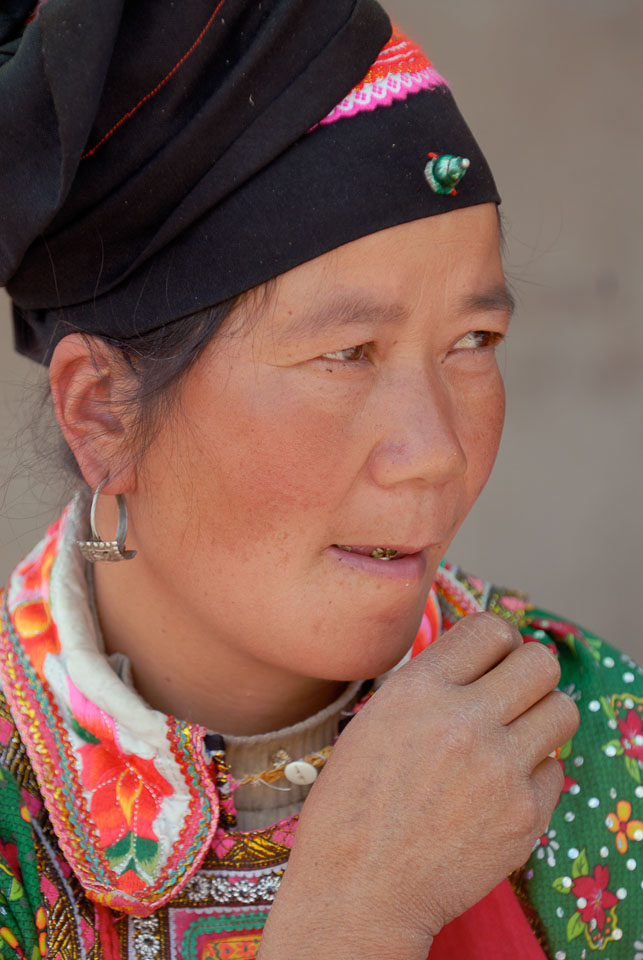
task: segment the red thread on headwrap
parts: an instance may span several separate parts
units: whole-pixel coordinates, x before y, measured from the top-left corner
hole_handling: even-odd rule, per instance
[[[93,155],[113,134],[165,85],[195,50],[211,26],[226,0],[220,0],[204,27],[190,47],[160,82],[150,91],[132,108],[120,118],[117,122],[95,145],[80,158],[83,160]]]
[[[38,0],[34,8],[25,22],[25,27],[38,17],[41,8],[48,0]]]

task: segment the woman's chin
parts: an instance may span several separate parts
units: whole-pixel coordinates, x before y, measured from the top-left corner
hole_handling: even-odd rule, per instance
[[[370,627],[358,631],[340,630],[328,632],[326,642],[322,642],[319,648],[304,654],[299,663],[299,671],[304,675],[326,680],[349,682],[372,679],[386,673],[402,661],[414,643],[423,613],[422,609],[412,619],[407,616],[403,623],[372,623]],[[318,650],[324,651],[321,658]]]

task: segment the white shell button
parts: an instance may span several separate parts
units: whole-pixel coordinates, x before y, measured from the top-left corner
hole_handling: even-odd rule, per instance
[[[317,770],[312,764],[302,760],[289,762],[284,769],[284,776],[292,783],[299,785],[307,785],[313,783],[317,777]]]

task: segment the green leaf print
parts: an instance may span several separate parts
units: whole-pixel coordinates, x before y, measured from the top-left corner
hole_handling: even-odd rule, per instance
[[[16,879],[12,878],[10,886],[9,896],[9,900],[12,901],[18,900],[22,898],[24,894],[24,889],[21,883]]]
[[[71,717],[71,728],[86,742],[92,744],[99,744],[101,741],[78,722],[75,717]]]
[[[124,837],[105,850],[111,866],[116,867],[127,858],[136,865],[134,869],[140,874],[139,867],[149,873],[153,872],[157,864],[159,853],[159,841],[136,837],[130,830]]]
[[[607,716],[609,720],[616,721],[617,719],[616,715],[609,700],[603,696],[600,696],[600,702],[604,711]]]
[[[641,775],[639,762],[634,757],[626,756],[625,761],[626,768],[631,777],[639,784],[641,783]]]
[[[121,839],[105,849],[105,853],[112,867],[130,855],[132,846],[132,833],[128,832]]]
[[[567,940],[570,941],[576,938],[584,932],[585,926],[578,912],[574,912],[568,921],[566,935],[567,933]]]
[[[567,646],[574,656],[577,656],[576,645],[576,639],[573,633],[568,633],[562,636],[558,635],[557,639],[561,643],[563,643]]]
[[[149,874],[153,874],[158,860],[159,852],[159,842],[145,838],[136,837],[133,842],[134,854],[138,866],[139,866]]]
[[[563,877],[559,877],[554,880],[552,885],[557,892],[564,894],[569,894],[571,891],[571,885],[569,882],[569,878]],[[563,882],[568,879],[568,886]]]
[[[619,739],[614,739],[603,745],[601,748],[605,753],[609,747],[611,753],[607,755],[616,756],[620,756],[624,753],[623,747]],[[611,751],[615,751],[612,753]]]
[[[570,756],[572,752],[572,740],[570,739],[560,748],[559,759],[564,760]]]
[[[592,657],[596,661],[600,661],[601,651],[604,644],[600,638],[586,633],[583,638],[583,642],[590,652]]]
[[[582,876],[586,876],[590,874],[589,865],[586,851],[584,848],[575,859],[572,865],[572,876],[575,878]]]

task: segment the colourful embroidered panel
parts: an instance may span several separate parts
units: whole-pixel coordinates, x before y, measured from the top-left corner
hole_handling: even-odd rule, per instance
[[[67,622],[68,606],[64,593],[69,562],[77,562],[66,512],[47,534],[44,548],[37,549],[13,572],[3,606],[3,629],[0,639],[0,676],[16,725],[24,739],[50,815],[68,862],[95,900],[144,915],[170,897],[204,857],[217,824],[217,796],[207,771],[202,742],[205,731],[197,726],[184,724],[150,710],[133,694],[123,698],[117,716],[101,708],[99,701],[101,687],[114,687],[114,675],[103,657],[93,657],[93,669],[76,669],[73,681],[69,663],[88,651],[75,649],[76,635]],[[81,683],[97,692],[95,701],[80,689]]]

